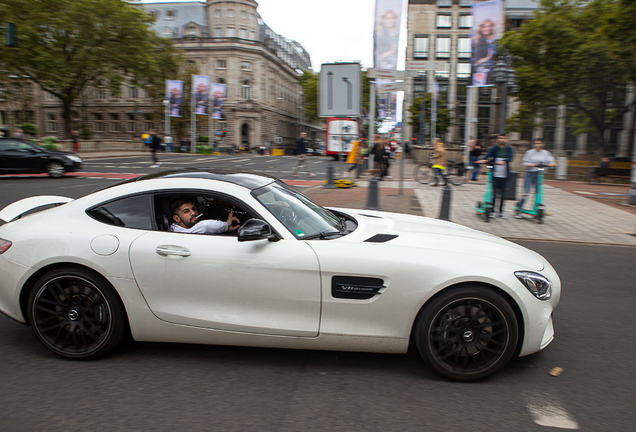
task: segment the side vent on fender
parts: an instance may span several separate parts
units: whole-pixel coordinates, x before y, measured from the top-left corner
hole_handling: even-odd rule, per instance
[[[362,300],[369,299],[380,294],[379,291],[386,286],[383,285],[383,280],[379,278],[373,278],[346,276],[334,276],[332,279],[332,295],[334,298],[353,299],[358,299]]]
[[[377,234],[365,240],[364,242],[371,242],[382,243],[387,242],[394,239],[398,237],[398,235],[384,234]]]

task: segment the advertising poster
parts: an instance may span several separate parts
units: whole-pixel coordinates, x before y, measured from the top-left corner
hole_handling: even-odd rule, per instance
[[[397,69],[398,51],[403,4],[403,0],[376,0],[374,35],[374,68],[389,69],[393,70]],[[376,86],[378,113],[378,119],[390,118],[392,113],[396,113],[396,106],[394,105],[396,100],[395,93],[389,94],[380,94],[377,90],[378,86],[392,81],[375,79]]]
[[[192,78],[193,97],[195,109],[195,114],[208,114],[209,89],[210,89],[210,76],[193,75]]]
[[[473,26],[471,32],[472,47],[471,64],[471,84],[475,87],[481,87],[493,85],[492,72],[495,64],[497,49],[497,44],[502,32],[503,23],[501,20],[502,14],[503,0],[490,0],[492,1],[480,2],[472,4]]]
[[[168,100],[169,106],[169,117],[181,117],[180,110],[181,112],[181,106],[183,85],[183,81],[170,80],[166,80],[166,100]]]
[[[224,119],[223,110],[224,103],[226,95],[226,84],[215,83],[211,85],[211,89],[213,98],[212,105],[212,115],[213,119],[222,120]]]

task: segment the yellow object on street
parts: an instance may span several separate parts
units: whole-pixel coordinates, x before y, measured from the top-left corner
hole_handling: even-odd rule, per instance
[[[272,149],[271,154],[273,156],[283,156],[285,154],[285,150],[283,149]]]
[[[336,187],[341,188],[347,188],[356,187],[357,185],[354,181],[343,179],[335,179],[333,182]],[[321,183],[327,183],[327,180],[325,180]]]

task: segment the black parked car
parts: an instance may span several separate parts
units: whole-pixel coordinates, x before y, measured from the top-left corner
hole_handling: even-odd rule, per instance
[[[55,178],[61,177],[67,172],[73,172],[81,169],[82,160],[77,156],[71,153],[49,150],[26,140],[14,138],[0,138],[0,174],[46,173]]]

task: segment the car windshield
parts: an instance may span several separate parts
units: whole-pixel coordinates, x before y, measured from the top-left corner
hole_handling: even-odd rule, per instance
[[[315,203],[300,193],[280,182],[276,182],[254,190],[251,194],[261,203],[292,233],[299,239],[325,239],[338,237],[344,234],[343,224],[339,217],[328,210]]]

